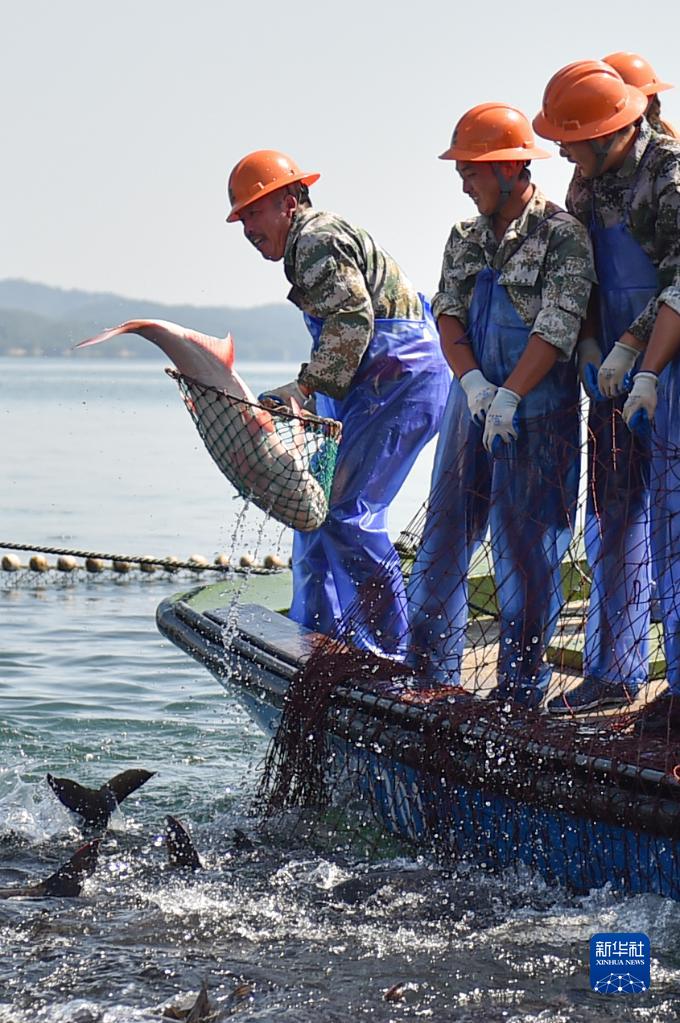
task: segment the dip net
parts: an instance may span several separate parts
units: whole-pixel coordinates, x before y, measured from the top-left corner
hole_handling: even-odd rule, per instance
[[[267,756],[260,797],[270,816],[314,807],[318,833],[369,834],[372,827],[441,856],[470,859],[497,870],[524,863],[548,879],[582,891],[608,883],[630,892],[653,891],[680,899],[680,712],[667,698],[660,723],[653,699],[667,693],[667,651],[672,649],[680,598],[673,581],[673,531],[678,529],[672,496],[680,487],[680,449],[664,447],[654,433],[630,435],[616,408],[606,414],[571,409],[576,431],[559,426],[549,461],[541,455],[554,423],[522,423],[525,440],[497,452],[490,475],[486,458],[471,473],[469,452],[460,454],[464,465],[452,464],[397,544],[407,589],[406,607],[394,608],[394,627],[407,614],[411,625],[397,639],[401,655],[386,657],[363,641],[355,625],[376,613],[384,622],[391,609],[380,602],[395,565],[385,565],[328,637],[320,637],[288,688],[279,729]],[[605,673],[615,695],[609,705],[579,707],[577,693],[595,669]]]
[[[177,382],[184,402],[207,449],[216,465],[240,495],[283,524],[304,532],[318,529],[326,519],[341,431],[341,423],[307,414],[294,415],[291,411],[269,411],[262,406],[230,395],[224,391],[200,383],[173,370],[166,370]]]

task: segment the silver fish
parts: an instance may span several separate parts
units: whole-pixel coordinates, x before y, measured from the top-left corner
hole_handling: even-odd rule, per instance
[[[234,344],[230,334],[220,339],[163,320],[131,320],[76,345],[79,349],[100,343],[122,334],[135,333],[154,343],[166,353],[182,376],[187,395],[185,401],[208,450],[218,467],[237,488],[273,517],[296,530],[309,531],[319,528],[327,516],[328,504],[324,491],[309,469],[310,458],[324,446],[325,436],[303,430],[299,420],[275,416],[258,404],[254,395],[234,368]],[[216,389],[236,400],[216,401],[216,395],[205,387]]]

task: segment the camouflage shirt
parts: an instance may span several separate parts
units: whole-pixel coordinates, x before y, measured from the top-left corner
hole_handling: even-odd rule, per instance
[[[655,133],[644,120],[636,139],[622,166],[595,179],[585,179],[577,169],[568,190],[567,207],[583,224],[590,225],[594,210],[597,222],[606,228],[625,221],[634,238],[649,257],[657,270],[660,284],[658,296],[651,300],[630,326],[631,331],[641,342],[648,342],[660,303],[664,302],[680,315],[680,143]]]
[[[546,199],[537,188],[520,216],[510,224],[500,242],[495,238],[490,217],[482,216],[454,225],[445,248],[439,289],[433,300],[434,317],[445,315],[456,317],[467,328],[467,315],[478,273],[488,265],[499,272],[499,283],[504,286],[518,315],[530,330],[558,349],[561,360],[568,360],[574,349],[595,277],[591,249],[586,231],[574,218]]]
[[[375,318],[422,319],[422,307],[417,292],[392,257],[381,248],[365,230],[351,225],[335,214],[305,208],[296,213],[286,243],[284,258],[285,273],[292,286],[288,298],[303,311],[324,320],[318,348],[301,370],[299,381],[309,388],[335,398],[344,398],[373,334]]]

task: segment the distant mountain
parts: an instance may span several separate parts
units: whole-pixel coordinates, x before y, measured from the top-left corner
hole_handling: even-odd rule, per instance
[[[143,300],[130,299],[113,294],[61,289],[23,280],[0,279],[0,355],[35,355],[58,356],[69,355],[77,342],[128,319],[151,318],[170,320],[206,333],[223,336],[230,330],[236,342],[237,357],[241,360],[304,360],[309,354],[310,341],[300,313],[290,304],[272,304],[250,309],[183,305],[169,305]],[[164,357],[153,346],[129,335],[81,353],[90,356],[124,356],[145,358]]]

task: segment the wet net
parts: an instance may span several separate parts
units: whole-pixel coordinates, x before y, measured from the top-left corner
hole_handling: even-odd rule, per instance
[[[649,429],[631,434],[620,416],[620,404],[566,409],[564,415],[522,423],[518,441],[487,457],[474,435],[451,452],[424,507],[398,541],[405,584],[404,605],[391,607],[395,586],[383,584],[394,565],[381,566],[374,582],[345,614],[331,637],[315,637],[312,654],[300,660],[285,699],[280,727],[268,754],[260,796],[272,815],[303,806],[321,809],[320,829],[340,807],[360,828],[374,822],[404,842],[499,869],[526,863],[546,878],[582,891],[608,883],[631,892],[653,891],[680,899],[680,699],[670,697],[667,681],[677,683],[680,600],[679,532],[680,452]],[[399,655],[384,657],[355,626],[375,614],[403,632],[388,639]]]
[[[283,409],[274,412],[182,375],[174,370],[166,370],[177,382],[185,404],[209,453],[222,473],[243,497],[283,524],[304,532],[318,529],[326,518],[341,431],[341,423],[304,413],[297,415]]]

